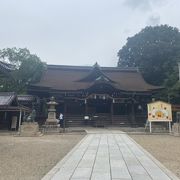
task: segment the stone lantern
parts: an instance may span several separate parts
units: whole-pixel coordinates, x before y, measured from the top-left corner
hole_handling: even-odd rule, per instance
[[[56,118],[56,108],[55,107],[59,104],[55,102],[55,98],[53,97],[51,97],[50,101],[47,103],[48,107],[48,118],[46,120],[46,125],[57,125],[58,124],[58,120]]]

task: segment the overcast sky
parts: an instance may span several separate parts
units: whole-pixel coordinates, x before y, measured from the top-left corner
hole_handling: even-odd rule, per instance
[[[116,66],[118,60],[117,53],[126,42],[127,37],[130,37],[139,32],[143,28],[148,25],[167,24],[180,28],[180,0],[0,0],[0,20],[1,24],[0,31],[0,49],[9,47],[28,48],[33,53],[38,55],[41,59],[49,64],[78,65],[93,65],[96,61],[102,66]]]

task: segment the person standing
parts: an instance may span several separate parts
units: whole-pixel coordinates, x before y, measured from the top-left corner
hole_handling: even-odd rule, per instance
[[[60,123],[60,127],[62,127],[63,129],[64,125],[64,118],[62,113],[60,113],[59,117]]]

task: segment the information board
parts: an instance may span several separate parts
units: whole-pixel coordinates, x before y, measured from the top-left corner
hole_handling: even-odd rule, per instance
[[[161,101],[157,101],[155,102],[154,102],[147,104],[148,108],[148,121],[151,122],[168,122],[172,121],[172,113],[171,104]]]

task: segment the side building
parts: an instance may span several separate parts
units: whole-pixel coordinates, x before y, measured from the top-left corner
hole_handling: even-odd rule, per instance
[[[39,117],[37,118],[42,125],[45,122],[47,111],[46,103],[53,95],[58,103],[57,110],[57,115],[63,113],[65,118],[66,126],[70,127],[75,126],[92,125],[97,119],[104,126],[142,126],[146,123],[147,103],[151,102],[153,93],[156,93],[161,87],[153,86],[145,82],[137,68],[102,67],[100,67],[97,63],[93,66],[74,66],[52,65],[48,65],[39,83],[31,84],[28,89],[28,93],[39,97],[40,106],[39,109]],[[84,120],[84,116],[89,116],[89,120]]]

